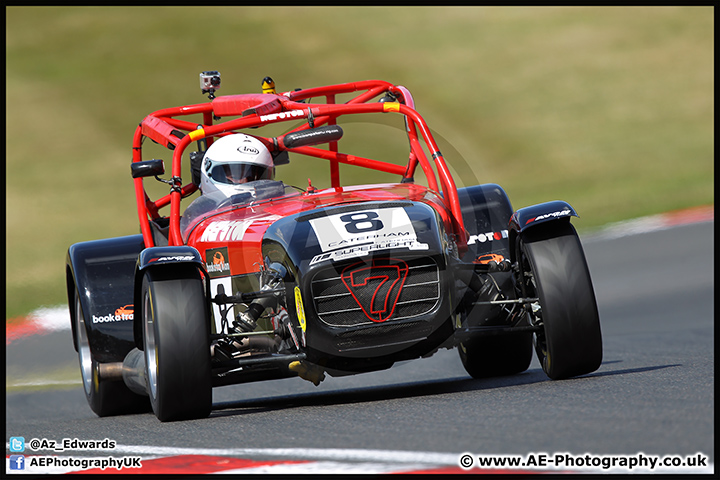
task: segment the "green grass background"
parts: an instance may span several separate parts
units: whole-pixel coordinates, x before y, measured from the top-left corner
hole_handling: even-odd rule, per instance
[[[571,203],[582,217],[574,222],[581,232],[614,221],[714,202],[714,12],[712,7],[410,7],[7,7],[6,14],[6,319],[23,315],[40,306],[64,304],[64,258],[70,243],[139,232],[129,168],[133,130],[146,114],[161,108],[207,101],[199,92],[198,72],[215,69],[222,73],[222,94],[259,92],[262,77],[272,75],[279,90],[380,78],[410,88],[418,109],[433,129],[460,184],[495,182],[505,187],[515,208],[559,198]],[[315,186],[327,186],[315,167],[295,164],[278,173],[316,178]]]

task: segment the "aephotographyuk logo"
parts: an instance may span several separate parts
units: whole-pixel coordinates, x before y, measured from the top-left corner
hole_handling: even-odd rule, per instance
[[[9,466],[10,470],[24,470],[25,466],[25,459],[24,455],[10,455],[9,460]]]

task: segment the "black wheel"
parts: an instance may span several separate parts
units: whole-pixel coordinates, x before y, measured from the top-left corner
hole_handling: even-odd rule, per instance
[[[531,305],[530,320],[532,324],[543,325],[543,331],[535,335],[535,350],[544,371],[552,379],[562,379],[589,373],[598,369],[602,360],[602,340],[597,306],[589,271],[581,244],[574,227],[569,223],[553,222],[533,228],[518,238],[516,246],[520,269],[520,294],[526,298],[539,298],[539,302]]]
[[[520,334],[485,336],[461,343],[458,348],[460,357],[465,370],[474,378],[483,378],[516,374],[527,370],[532,359],[532,334]]]
[[[212,387],[209,339],[209,311],[206,300],[203,283],[198,271],[193,267],[180,267],[145,272],[142,283],[142,303],[143,343],[145,355],[147,388],[153,411],[159,420],[166,421],[208,417],[212,407]]]
[[[94,413],[100,417],[125,414],[146,412],[150,410],[150,405],[147,397],[136,394],[127,387],[122,380],[112,381],[100,379],[98,373],[99,363],[92,352],[88,338],[84,315],[77,290],[74,296],[74,311],[75,331],[82,382],[87,401]]]

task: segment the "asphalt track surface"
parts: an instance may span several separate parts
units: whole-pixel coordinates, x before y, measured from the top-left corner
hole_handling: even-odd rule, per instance
[[[118,445],[114,451],[25,452],[34,455],[114,456],[139,455],[144,460],[180,456],[193,465],[185,471],[216,471],[218,462],[253,472],[272,471],[272,465],[313,465],[317,472],[350,472],[423,471],[423,466],[457,471],[461,453],[527,456],[532,453],[587,455],[706,455],[712,472],[714,465],[714,223],[710,221],[630,235],[610,234],[582,238],[598,301],[604,342],[604,360],[599,370],[583,377],[560,381],[549,381],[534,358],[529,370],[519,375],[476,381],[466,374],[455,350],[442,350],[432,357],[404,363],[385,371],[340,378],[329,377],[318,387],[298,378],[224,387],[214,390],[214,409],[209,419],[161,424],[152,413],[99,419],[89,409],[79,382],[64,388],[13,390],[6,394],[6,443],[11,436],[44,439],[113,439]],[[7,345],[7,372],[27,372],[27,376],[78,366],[69,330],[22,338]]]

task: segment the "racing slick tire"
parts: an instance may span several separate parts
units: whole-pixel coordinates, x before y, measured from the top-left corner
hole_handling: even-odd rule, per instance
[[[85,324],[85,319],[77,289],[75,289],[74,300],[74,311],[75,331],[82,382],[87,401],[93,412],[100,417],[146,412],[151,409],[147,397],[134,393],[126,386],[122,380],[112,380],[102,379],[99,374],[99,363],[96,359],[91,349]]]
[[[521,272],[523,296],[527,298],[539,297],[539,311],[536,306],[531,313],[535,318],[534,324],[542,323],[543,331],[535,334],[535,351],[544,371],[551,379],[558,380],[589,373],[598,369],[602,361],[602,341],[598,310],[590,274],[581,244],[574,227],[569,223],[550,222],[546,225],[536,227],[524,232],[517,240],[517,255]]]
[[[202,278],[195,267],[182,266],[148,270],[143,276],[141,290],[143,337],[146,370],[147,390],[154,413],[161,422],[208,417],[212,407],[211,357],[209,338],[209,314]]]
[[[461,361],[467,373],[476,379],[517,374],[528,369],[532,359],[532,334],[520,333],[516,334],[487,336],[460,343],[458,349]]]

